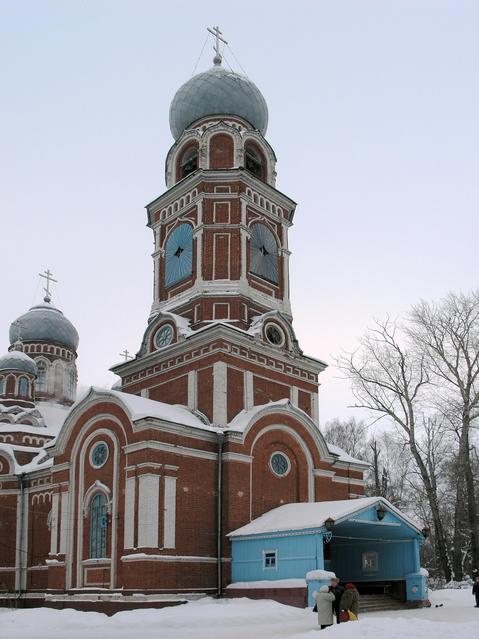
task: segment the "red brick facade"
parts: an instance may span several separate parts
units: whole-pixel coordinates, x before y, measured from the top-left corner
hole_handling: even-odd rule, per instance
[[[137,357],[113,368],[121,379],[120,392],[93,390],[71,410],[56,440],[45,448],[53,462],[19,475],[7,453],[0,449],[2,540],[0,548],[0,589],[57,594],[104,588],[114,592],[155,594],[197,592],[215,593],[229,582],[230,549],[226,534],[277,506],[288,502],[343,499],[362,494],[362,467],[330,453],[318,426],[318,376],[326,364],[303,354],[294,333],[289,299],[288,236],[296,204],[274,188],[275,155],[259,132],[249,130],[244,121],[233,118],[218,122],[208,117],[183,134],[167,156],[167,191],[147,207],[149,224],[155,238],[153,307]],[[170,234],[183,223],[192,226],[192,247],[178,246],[175,255],[191,248],[191,267],[184,277],[167,286]],[[268,280],[252,262],[252,225],[261,224],[278,249],[261,248],[275,266]],[[246,145],[253,145],[262,164],[257,176],[244,168]],[[287,472],[275,473],[271,460],[279,452],[288,463]],[[191,151],[198,154],[199,167],[184,176]],[[32,454],[16,452],[16,465],[32,461]],[[0,423],[0,437],[8,435],[8,425]]]

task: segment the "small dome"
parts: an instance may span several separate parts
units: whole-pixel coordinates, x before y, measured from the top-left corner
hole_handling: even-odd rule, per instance
[[[34,361],[26,354],[20,351],[11,351],[0,358],[0,372],[5,371],[21,371],[36,376],[37,374],[37,367]]]
[[[268,109],[265,99],[254,83],[246,77],[225,69],[217,63],[214,67],[205,72],[196,75],[180,87],[174,97],[170,107],[170,129],[176,141],[187,127],[200,118],[212,115],[233,115],[238,116],[247,121],[264,135],[266,131],[268,122]]]
[[[75,328],[69,320],[65,317],[61,311],[56,308],[49,302],[46,302],[33,307],[26,313],[18,318],[10,327],[9,335],[11,345],[19,338],[19,333],[22,342],[46,342],[65,347],[76,352],[79,341],[79,337]]]

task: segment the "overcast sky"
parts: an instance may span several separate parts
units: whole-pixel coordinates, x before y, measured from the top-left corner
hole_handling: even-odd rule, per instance
[[[116,379],[108,370],[124,348],[137,352],[152,301],[152,236],[143,206],[164,191],[164,158],[173,141],[168,127],[168,110],[175,91],[191,76],[206,37],[206,26],[219,24],[236,57],[267,99],[270,117],[267,138],[277,153],[278,188],[299,203],[290,236],[292,297],[295,329],[304,352],[330,362],[341,349],[351,350],[373,317],[400,316],[419,298],[438,299],[450,291],[468,290],[478,285],[479,123],[479,3],[458,0],[320,1],[165,2],[142,0],[0,0],[0,253],[3,270],[0,315],[0,350],[7,351],[9,323],[42,297],[38,273],[49,267],[60,281],[53,299],[80,331],[78,367],[81,385],[111,385]],[[351,415],[349,390],[332,366],[322,376],[320,420]],[[212,42],[208,42],[196,72],[211,67]],[[236,70],[240,70],[228,50],[225,55]]]

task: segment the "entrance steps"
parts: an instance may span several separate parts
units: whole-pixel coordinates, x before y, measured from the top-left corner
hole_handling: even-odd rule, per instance
[[[360,596],[359,606],[360,614],[370,612],[400,610],[404,610],[408,609],[407,604],[394,598],[390,595],[384,594],[365,594]]]

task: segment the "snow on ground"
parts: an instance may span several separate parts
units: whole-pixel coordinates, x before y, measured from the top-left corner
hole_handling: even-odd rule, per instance
[[[60,611],[43,608],[10,611],[0,608],[0,635],[2,639],[113,639],[131,639],[136,636],[145,639],[248,639],[255,636],[264,639],[314,639],[317,635],[317,615],[309,609],[304,610],[283,605],[271,601],[240,599],[215,600],[206,598],[189,604],[157,610],[152,609],[121,612],[110,618],[100,613],[65,610]],[[324,630],[320,636],[326,639],[377,639],[384,636],[390,639],[457,639],[479,637],[479,609],[474,607],[470,589],[437,591],[431,594],[432,607],[428,609],[363,614],[358,622],[352,622]]]

